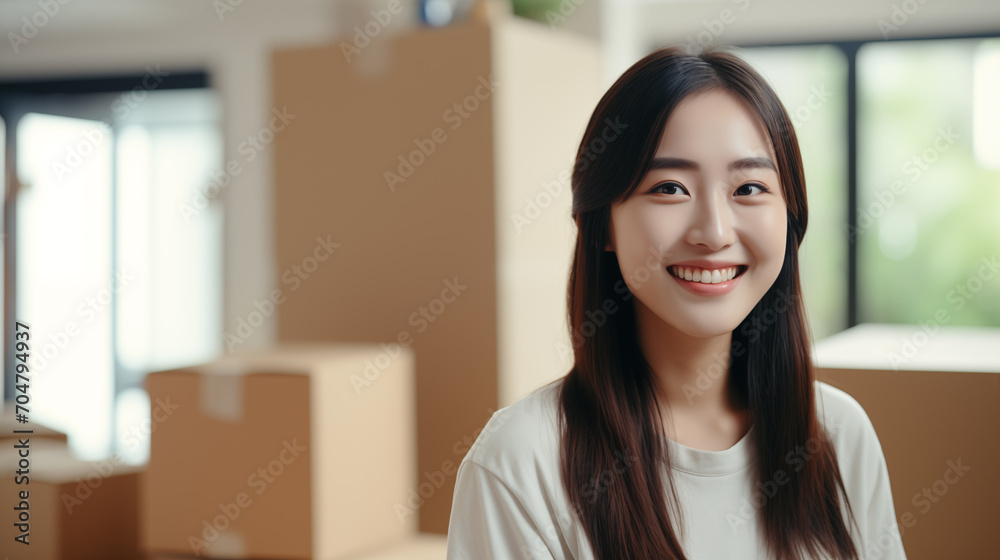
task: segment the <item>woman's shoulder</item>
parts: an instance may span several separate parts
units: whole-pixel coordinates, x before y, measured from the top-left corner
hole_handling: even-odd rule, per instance
[[[877,542],[884,557],[905,560],[905,553],[898,537],[892,491],[886,459],[879,439],[868,415],[862,406],[855,398],[845,391],[817,380],[817,407],[821,412],[824,424],[833,442],[841,477],[852,512],[862,532],[858,541],[870,545]]]
[[[462,461],[475,463],[503,479],[517,478],[522,475],[526,467],[557,467],[559,444],[558,403],[559,390],[564,377],[535,389],[515,402],[493,413]]]
[[[841,389],[820,380],[815,380],[815,398],[817,413],[824,426],[834,439],[848,438],[863,436],[869,431],[874,435],[874,429],[867,413],[862,406],[853,396]]]
[[[853,396],[841,389],[817,380],[816,385],[816,400],[817,412],[833,443],[845,482],[853,481],[860,483],[876,475],[878,467],[884,468],[885,460],[881,445],[872,422],[864,408]]]

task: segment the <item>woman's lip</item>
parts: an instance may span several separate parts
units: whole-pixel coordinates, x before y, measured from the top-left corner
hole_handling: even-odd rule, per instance
[[[711,270],[733,267],[746,266],[742,264],[728,261],[720,261],[699,259],[673,263],[669,266],[693,267]]]
[[[667,273],[684,288],[696,294],[709,296],[722,295],[727,293],[734,289],[744,274],[742,273],[727,281],[713,284],[685,280],[674,275]]]

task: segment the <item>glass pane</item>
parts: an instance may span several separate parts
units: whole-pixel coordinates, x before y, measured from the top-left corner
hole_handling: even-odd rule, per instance
[[[208,360],[221,351],[221,209],[217,202],[197,206],[191,202],[195,192],[202,192],[209,183],[211,173],[221,167],[221,143],[217,126],[206,124],[183,124],[179,125],[129,126],[121,130],[119,145],[119,226],[118,249],[123,269],[133,272],[135,289],[123,293],[119,310],[118,348],[122,366],[142,376],[149,371],[178,367]]]
[[[814,340],[818,340],[847,327],[847,294],[846,285],[847,247],[843,225],[846,221],[846,59],[840,50],[831,46],[807,46],[802,47],[747,48],[741,51],[742,56],[764,75],[780,97],[793,122],[800,148],[805,172],[809,213],[806,234],[800,249],[800,274],[806,307]]]
[[[1000,248],[1000,145],[1000,87],[1000,40],[951,40],[947,41],[913,41],[867,45],[859,51],[859,191],[856,239],[859,259],[859,321],[918,324],[1000,325],[1000,280],[996,261]]]
[[[129,463],[143,463],[149,458],[150,404],[141,383],[148,372],[205,362],[222,352],[222,231],[221,191],[211,183],[223,168],[218,99],[211,90],[176,90],[150,93],[119,125],[117,168],[117,250],[122,269],[130,274],[129,290],[123,291],[118,306],[117,352],[120,368],[120,391],[117,401],[117,449]]]
[[[112,274],[111,235],[111,199],[112,131],[101,122],[33,113],[25,116],[18,124],[18,169],[21,186],[17,199],[17,319],[30,324],[32,333],[31,372],[31,418],[67,433],[70,447],[82,458],[97,459],[107,455],[110,449],[113,366],[111,331],[112,298],[122,285]]]

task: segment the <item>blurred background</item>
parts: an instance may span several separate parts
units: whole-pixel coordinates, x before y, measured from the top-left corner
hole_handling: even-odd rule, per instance
[[[1000,328],[1000,276],[994,277],[1000,231],[1000,4],[992,0],[849,0],[835,4],[784,0],[516,0],[505,2],[342,0],[5,0],[0,3],[0,154],[3,158],[4,399],[11,408],[17,395],[15,321],[31,325],[31,419],[66,434],[71,451],[82,460],[100,460],[113,454],[138,467],[150,460],[150,405],[144,381],[151,372],[202,364],[238,350],[263,349],[288,339],[388,343],[409,332],[416,355],[417,437],[439,442],[419,449],[419,473],[440,468],[443,458],[462,459],[452,444],[476,432],[494,411],[569,370],[564,293],[574,230],[569,215],[568,172],[591,110],[605,90],[632,63],[659,46],[731,45],[760,70],[777,90],[795,123],[806,171],[810,212],[801,270],[813,338],[819,342],[862,323]],[[410,181],[403,157],[437,128],[463,140],[423,151]],[[421,519],[421,530],[444,533],[451,496],[449,489],[426,501],[434,520]],[[494,26],[489,43],[457,30],[477,19]],[[441,290],[469,278],[468,294],[451,303]],[[333,243],[342,243],[326,265],[318,256]],[[477,87],[491,78],[501,84],[484,97]]]

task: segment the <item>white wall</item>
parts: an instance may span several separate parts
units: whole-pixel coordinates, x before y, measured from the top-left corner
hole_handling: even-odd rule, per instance
[[[774,43],[800,41],[873,39],[967,34],[1000,31],[1000,3],[996,0],[843,0],[822,2],[817,0],[603,0],[600,35],[605,48],[606,78],[608,86],[634,62],[657,46],[697,44],[710,39],[726,44]]]

